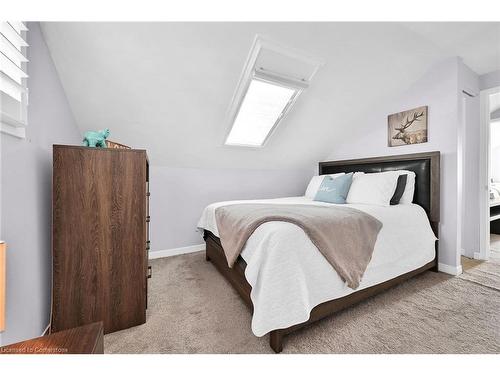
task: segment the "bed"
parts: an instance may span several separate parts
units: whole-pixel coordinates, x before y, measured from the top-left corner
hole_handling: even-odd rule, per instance
[[[209,205],[203,212],[198,227],[203,230],[206,244],[206,256],[235,289],[252,311],[252,331],[258,337],[269,334],[271,348],[277,353],[282,352],[284,336],[294,331],[383,291],[427,270],[437,271],[439,207],[440,152],[414,154],[325,162],[319,163],[319,175],[343,172],[361,172],[369,173],[393,170],[409,170],[416,174],[413,204],[380,207],[368,205],[347,205],[368,213],[382,222],[383,226],[378,235],[373,255],[359,287],[354,290],[349,288],[326,261],[301,228],[291,223],[274,221],[262,224],[253,232],[233,267],[229,267],[219,238],[214,211],[219,207],[236,203],[258,203],[296,205],[332,205],[328,203],[317,202],[305,197],[292,197],[267,200],[220,202]]]

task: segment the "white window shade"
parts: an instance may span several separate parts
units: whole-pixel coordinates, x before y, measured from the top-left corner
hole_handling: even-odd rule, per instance
[[[15,31],[16,31],[20,36],[23,31],[28,31],[28,29],[23,22],[19,21],[10,21],[8,22]],[[27,47],[27,44],[26,45]]]
[[[292,48],[287,47],[256,35],[226,115],[227,131],[224,140],[224,144],[229,146],[264,147],[276,128],[288,116],[291,109],[298,98],[309,86],[312,78],[324,61]]]
[[[226,141],[227,145],[253,146],[255,147],[262,146],[273,128],[276,126],[285,113],[287,108],[298,93],[297,89],[287,87],[253,78],[251,81],[233,125]]]
[[[27,27],[21,22],[12,22],[0,22],[0,119],[1,131],[19,137],[24,138],[25,134],[25,127],[27,124],[27,106],[28,102],[27,91],[27,63],[26,52],[28,45],[26,41]]]
[[[17,49],[15,45],[10,42],[3,34],[0,34],[0,50],[4,56],[14,63],[15,67],[22,68],[22,63],[28,61],[20,49]]]

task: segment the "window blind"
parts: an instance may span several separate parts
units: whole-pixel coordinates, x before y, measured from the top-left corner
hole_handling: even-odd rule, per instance
[[[28,44],[26,41],[27,29],[23,22],[15,21],[9,21],[7,22],[0,22],[0,118],[2,132],[11,134],[20,137],[24,137],[27,123],[27,106],[28,102],[27,81],[27,66],[28,60],[26,56]]]

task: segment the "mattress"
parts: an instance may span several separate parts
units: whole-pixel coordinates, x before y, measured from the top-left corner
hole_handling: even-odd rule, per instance
[[[250,236],[241,254],[246,263],[245,276],[252,288],[251,297],[254,308],[252,320],[252,330],[255,335],[260,337],[273,330],[285,328],[307,321],[312,308],[322,303],[386,281],[421,267],[434,259],[436,238],[432,230],[427,216],[423,208],[415,204],[404,204],[387,207],[356,204],[342,205],[366,212],[381,221],[383,225],[376,242],[372,258],[364,274],[359,287],[355,290],[349,288],[319,251],[300,227],[286,222],[269,222],[262,225]],[[198,224],[198,228],[207,230],[219,237],[215,216],[215,210],[224,205],[241,203],[296,204],[307,204],[329,206],[334,204],[313,201],[306,197],[290,197],[286,198],[220,202],[209,205],[204,210]]]

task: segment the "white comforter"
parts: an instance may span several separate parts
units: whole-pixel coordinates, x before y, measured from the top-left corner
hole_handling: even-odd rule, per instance
[[[245,276],[252,288],[251,297],[254,307],[252,330],[255,335],[260,337],[272,330],[284,328],[307,321],[311,310],[320,303],[347,295],[354,292],[340,278],[337,273],[310,240],[301,228],[293,224],[285,222],[269,222],[260,226],[249,238],[241,254],[247,265]],[[383,223],[383,227],[379,233],[372,258],[368,266],[358,290],[380,283],[420,267],[434,259],[434,244],[436,239],[432,231],[425,211],[419,206],[414,204],[398,205],[389,207],[355,204],[350,204],[345,206],[361,210],[377,218]],[[206,207],[198,223],[198,228],[208,230],[218,237],[218,231],[215,216],[215,209],[223,205],[239,203],[302,204],[325,205],[332,205],[328,203],[317,202],[305,197],[290,197],[277,199],[236,201],[215,203]]]

